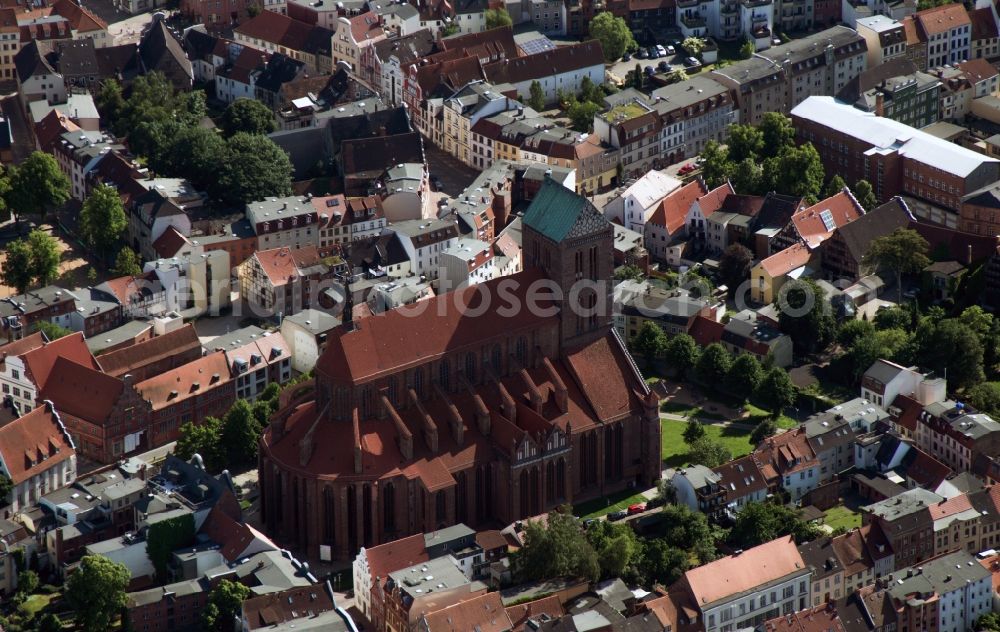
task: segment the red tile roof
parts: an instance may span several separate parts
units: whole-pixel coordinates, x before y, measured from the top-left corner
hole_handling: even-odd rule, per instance
[[[38,407],[17,419],[0,427],[0,454],[10,479],[17,485],[72,457],[75,453],[71,440],[55,412],[47,404]]]
[[[217,504],[211,510],[201,528],[201,532],[220,546],[219,552],[228,562],[232,562],[244,556],[249,546],[256,541],[263,541],[264,545],[263,550],[277,550],[267,537],[249,525],[235,520],[223,510],[221,506]]]
[[[440,632],[507,632],[512,629],[511,622],[504,608],[499,592],[489,592],[456,604],[431,612],[423,614],[421,624],[424,629]]]
[[[640,404],[636,399],[635,391],[622,379],[632,373],[632,366],[621,345],[614,344],[614,339],[609,335],[567,354],[565,360],[575,377],[584,395],[601,420],[611,420],[638,408]]]
[[[163,233],[152,245],[154,250],[160,258],[170,258],[174,256],[189,244],[189,240],[172,225],[169,225]]]
[[[851,576],[861,573],[868,569],[873,568],[874,564],[868,552],[862,530],[853,528],[850,532],[834,537],[831,542],[834,552],[846,575]]]
[[[506,612],[511,622],[513,632],[521,632],[526,629],[529,619],[536,619],[544,614],[553,619],[561,617],[565,612],[557,594],[525,603],[507,607]]]
[[[923,405],[918,401],[907,395],[898,395],[894,401],[889,403],[891,405],[901,409],[900,414],[894,418],[895,423],[899,424],[912,433],[916,433],[919,415],[923,410]]]
[[[973,508],[970,500],[967,495],[963,494],[939,502],[928,507],[932,520],[937,520],[951,516],[969,510]]]
[[[75,332],[26,353],[22,356],[26,369],[30,373],[32,380],[40,391],[44,388],[57,358],[62,357],[82,365],[98,370],[100,367],[86,345],[83,334],[79,332]]]
[[[371,11],[369,11],[355,17],[349,18],[351,33],[354,40],[359,43],[369,40],[383,39],[385,35],[381,26],[379,16]]]
[[[754,493],[766,490],[767,486],[766,480],[757,463],[750,454],[728,462],[712,470],[720,476],[720,484],[725,490],[728,497],[732,500]]]
[[[950,468],[921,449],[911,446],[911,450],[916,451],[916,456],[907,468],[905,475],[923,488],[934,490],[953,472]]]
[[[428,561],[429,557],[427,553],[423,534],[420,533],[366,549],[366,556],[371,577],[373,581],[377,578],[384,578],[395,571]]]
[[[304,626],[311,626],[314,622],[310,621],[314,616],[334,610],[335,604],[329,593],[320,586],[308,585],[252,597],[242,603],[242,615],[247,622],[250,630],[268,630],[282,624],[282,629],[294,629],[296,621],[301,621]]]
[[[88,33],[96,31],[107,30],[107,23],[88,9],[70,0],[55,0],[52,5],[52,13],[57,14],[67,19],[71,25],[72,29],[80,33]]]
[[[40,392],[40,399],[52,401],[60,413],[68,414],[83,420],[100,425],[105,425],[124,388],[124,384],[121,380],[80,364],[61,356],[55,362],[46,385]]]
[[[1000,74],[996,68],[984,58],[978,58],[956,64],[958,68],[965,73],[967,78],[973,85],[996,76]],[[988,7],[985,11],[989,12]],[[997,37],[994,33],[993,37]]]
[[[657,226],[664,226],[669,234],[673,235],[684,227],[687,215],[696,200],[707,195],[709,191],[701,179],[697,179],[669,193],[654,211],[648,221]]]
[[[301,268],[309,267],[320,262],[320,255],[316,247],[309,246],[304,248],[294,249],[284,247],[261,251],[257,251],[254,255],[265,275],[273,286],[283,286],[290,280],[301,276]]]
[[[699,206],[703,216],[707,218],[722,208],[728,196],[735,194],[735,192],[728,180],[726,183],[710,191],[702,197],[698,199]]]
[[[757,264],[762,267],[772,279],[783,276],[805,265],[809,262],[812,253],[804,244],[796,243],[791,246],[768,257]]]
[[[837,608],[833,603],[828,603],[805,610],[777,617],[765,622],[764,627],[764,632],[845,632],[846,628],[840,619]]]
[[[698,315],[693,322],[689,333],[698,345],[703,347],[713,343],[721,341],[725,325],[704,316]]]
[[[845,225],[857,219],[864,214],[864,210],[857,202],[852,195],[845,191],[842,191],[812,206],[796,212],[792,217],[791,222],[801,239],[811,248],[815,248],[824,240],[830,237],[837,228]],[[830,225],[825,222],[824,217],[828,218]]]
[[[971,24],[969,16],[964,6],[960,3],[952,3],[918,12],[914,16],[919,26],[924,39],[938,34],[947,32],[960,26]]]
[[[997,38],[999,36],[996,22],[994,18],[993,12],[990,7],[979,8],[968,12],[972,26],[971,32],[972,32],[971,38],[973,41],[980,40]]]
[[[918,32],[918,28],[916,20],[913,16],[905,16],[902,21],[906,38],[907,44],[912,46],[921,42],[921,38]]]
[[[523,306],[528,305],[527,294],[529,286],[543,277],[539,270],[527,270],[511,276],[468,287],[408,306],[384,312],[365,319],[354,331],[341,328],[331,333],[326,352],[317,363],[317,371],[341,380],[359,383],[417,364],[422,364],[448,351],[477,347],[484,331],[505,331],[511,334],[536,327],[552,318],[536,313],[544,310],[520,309],[501,312],[495,309],[479,310],[483,300],[499,301],[497,287],[501,283],[514,288],[514,294]],[[422,332],[418,337],[411,334],[415,331]]]
[[[3,368],[3,360],[9,357],[15,357],[20,356],[27,352],[41,347],[45,344],[46,340],[44,336],[41,332],[36,332],[25,337],[0,346],[0,368]]]
[[[128,347],[101,355],[99,360],[100,368],[106,373],[113,376],[120,377],[130,372],[160,361],[172,356],[179,356],[201,346],[198,336],[193,324],[189,323],[175,330]]]
[[[791,536],[785,536],[771,541],[740,553],[717,560],[686,572],[685,579],[697,604],[702,607],[730,596],[745,592],[803,570],[806,566]]]
[[[598,40],[590,40],[523,57],[490,63],[482,67],[488,81],[494,84],[508,83],[515,84],[591,67],[604,65],[603,48]]]
[[[486,551],[507,547],[507,542],[499,530],[486,530],[477,532],[475,538],[476,543]]]
[[[231,378],[225,354],[216,352],[174,369],[140,382],[135,387],[142,397],[151,404],[154,411],[168,407],[218,387],[229,382]]]
[[[69,132],[75,132],[81,129],[77,124],[54,108],[41,120],[34,125],[35,134],[38,144],[42,151],[49,152],[53,145],[59,141],[62,134]]]

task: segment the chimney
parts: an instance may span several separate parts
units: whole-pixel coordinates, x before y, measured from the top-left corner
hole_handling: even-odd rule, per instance
[[[884,94],[879,90],[876,94],[875,114],[880,117],[884,117]]]
[[[971,243],[966,246],[966,265],[971,266],[973,261],[973,251]]]

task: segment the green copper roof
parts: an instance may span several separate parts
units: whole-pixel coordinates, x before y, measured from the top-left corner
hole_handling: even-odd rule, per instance
[[[542,186],[531,202],[523,218],[524,224],[556,242],[561,241],[567,236],[590,205],[588,200],[551,179],[546,177]]]

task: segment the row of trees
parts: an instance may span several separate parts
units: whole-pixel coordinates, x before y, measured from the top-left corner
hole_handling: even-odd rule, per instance
[[[209,417],[199,424],[188,422],[181,427],[180,435],[174,450],[175,455],[185,460],[190,459],[196,453],[201,456],[207,471],[215,473],[227,467],[234,469],[250,468],[256,464],[259,438],[271,415],[278,408],[280,389],[278,384],[270,383],[252,405],[245,399],[237,400],[222,419]]]
[[[98,107],[104,119],[110,121],[116,135],[127,137],[130,150],[144,158],[155,172],[187,179],[197,188],[206,191],[215,199],[225,204],[236,205],[271,196],[290,195],[292,167],[287,154],[264,135],[274,130],[274,117],[265,105],[250,99],[239,99],[228,107],[220,121],[221,132],[200,125],[207,115],[204,92],[177,93],[170,82],[159,72],[136,78],[127,99],[116,80],[105,80],[97,97]]]

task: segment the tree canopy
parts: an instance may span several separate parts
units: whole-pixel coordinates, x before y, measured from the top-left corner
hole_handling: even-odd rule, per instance
[[[84,240],[104,258],[114,249],[118,246],[122,235],[128,226],[128,219],[120,197],[116,189],[104,184],[99,184],[85,201],[80,213],[80,229]]]
[[[234,626],[234,620],[241,611],[243,601],[252,596],[250,588],[241,583],[223,579],[209,594],[208,604],[202,611],[202,627],[207,632],[231,632]]]
[[[632,340],[632,346],[634,350],[642,355],[648,364],[652,364],[655,359],[665,351],[668,345],[668,339],[663,329],[652,320],[645,320],[642,325]]]
[[[261,427],[254,415],[251,406],[244,398],[236,401],[223,418],[221,432],[221,440],[228,453],[228,461],[231,467],[242,468],[251,467],[255,465],[257,461],[258,441],[261,434]]]
[[[7,206],[17,219],[24,215],[42,216],[69,200],[71,188],[70,182],[52,155],[39,151],[34,151],[25,160],[15,167],[10,168],[9,189],[6,196]]]
[[[529,86],[529,97],[527,103],[530,107],[538,111],[544,110],[545,106],[545,96],[543,88],[538,80],[533,80]]]
[[[507,26],[511,26],[513,22],[509,12],[503,7],[492,9],[487,9],[485,15],[486,29],[492,29]]]
[[[121,249],[115,260],[113,271],[117,276],[138,276],[142,271],[138,255],[131,248],[126,246]]]
[[[730,450],[723,444],[706,436],[692,442],[689,446],[687,457],[689,462],[693,464],[699,464],[711,468],[717,467],[732,460],[733,456]]]
[[[833,339],[836,329],[836,323],[823,292],[813,279],[804,278],[787,283],[782,287],[778,299],[780,329],[791,337],[796,350],[801,353],[812,353],[825,348]]]
[[[111,628],[111,624],[116,618],[126,602],[126,589],[131,578],[131,574],[126,566],[99,555],[86,555],[81,560],[77,569],[69,578],[66,583],[65,597],[76,613],[77,628],[85,632],[105,632]]]
[[[9,242],[6,247],[6,259],[0,269],[0,277],[6,285],[13,287],[20,293],[24,292],[33,284],[44,286],[50,284],[58,277],[60,257],[58,245],[55,239],[42,229],[35,229],[24,239],[20,239]]]
[[[679,378],[683,378],[686,373],[697,364],[701,352],[700,348],[695,341],[689,334],[682,333],[673,336],[668,340],[663,353],[668,365],[675,369]]]
[[[758,402],[777,416],[787,407],[794,403],[797,395],[797,389],[785,369],[775,366],[768,370],[755,393],[755,397]]]
[[[615,16],[611,13],[606,11],[598,14],[590,21],[589,32],[591,38],[598,40],[601,44],[606,61],[613,61],[618,59],[627,52],[636,49],[637,45],[630,28],[623,18]]]
[[[753,260],[753,253],[742,244],[734,243],[726,248],[719,261],[719,273],[722,280],[729,288],[730,297],[734,296],[736,291],[743,282],[749,279]]]
[[[714,388],[721,384],[729,371],[732,360],[730,353],[719,343],[712,343],[704,348],[701,353],[696,366],[696,374],[699,381],[707,387]]]
[[[895,274],[897,289],[897,300],[902,301],[902,276],[906,274],[913,274],[921,271],[931,263],[928,256],[929,244],[922,236],[913,229],[903,228],[898,228],[889,234],[875,239],[871,242],[863,259],[863,264],[873,270],[888,270]]]
[[[220,124],[224,134],[229,137],[239,132],[261,135],[273,132],[276,127],[275,117],[272,111],[263,103],[255,99],[245,98],[238,98],[230,104],[223,113]]]
[[[731,546],[746,549],[768,542],[783,536],[793,535],[797,543],[809,541],[821,535],[818,528],[802,520],[796,509],[772,502],[757,502],[748,504],[738,513],[728,539]]]
[[[595,581],[600,575],[600,565],[595,551],[584,534],[579,520],[567,512],[555,511],[548,514],[547,525],[535,520],[526,522],[524,528],[524,545],[513,556],[513,568],[517,577],[526,581],[571,576]]]
[[[230,204],[243,204],[273,196],[278,197],[291,195],[292,166],[288,155],[267,137],[238,132],[227,141],[227,159],[221,170],[215,190],[215,197]]]

